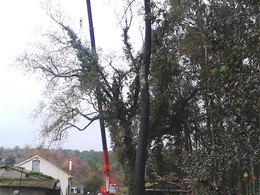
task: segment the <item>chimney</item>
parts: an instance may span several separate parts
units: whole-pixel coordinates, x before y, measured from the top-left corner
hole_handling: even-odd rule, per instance
[[[72,175],[72,161],[73,155],[71,153],[69,161],[69,174]]]

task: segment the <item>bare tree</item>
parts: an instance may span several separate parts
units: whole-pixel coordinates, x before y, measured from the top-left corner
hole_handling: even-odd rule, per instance
[[[24,67],[26,72],[31,72],[39,74],[41,78],[45,80],[47,84],[44,94],[46,99],[41,103],[36,115],[44,118],[40,132],[41,139],[50,145],[65,138],[69,130],[73,128],[81,131],[85,130],[95,121],[99,119],[101,114],[104,119],[104,125],[109,129],[112,141],[112,146],[119,160],[123,166],[126,174],[133,174],[135,157],[136,139],[136,125],[138,122],[140,83],[139,73],[140,69],[141,55],[135,55],[131,53],[127,38],[127,28],[125,28],[124,34],[124,38],[126,61],[121,61],[115,65],[113,57],[102,58],[101,53],[93,54],[89,44],[83,42],[76,32],[62,20],[61,14],[54,15],[52,11],[47,10],[47,13],[58,28],[58,32],[48,32],[41,38],[44,44],[37,43],[37,47],[25,53],[17,59],[18,65]],[[99,100],[102,104],[102,112],[98,106],[97,95],[97,87],[99,90]],[[126,177],[126,184],[132,186],[133,177]]]
[[[125,20],[125,24],[123,28],[124,51],[126,56],[127,67],[119,68],[113,65],[113,60],[107,60],[105,64],[100,61],[100,54],[94,54],[88,44],[84,43],[75,31],[62,20],[61,14],[54,15],[51,9],[46,9],[49,16],[58,27],[60,31],[47,33],[42,37],[44,44],[38,45],[36,50],[32,50],[19,57],[17,62],[28,71],[37,72],[47,81],[45,96],[47,101],[42,102],[36,114],[43,114],[44,120],[41,130],[41,134],[42,140],[50,145],[54,142],[64,139],[71,128],[77,129],[81,131],[85,130],[95,121],[99,119],[101,114],[104,118],[105,124],[111,133],[112,143],[121,163],[125,166],[126,174],[134,174],[134,183],[133,194],[138,195],[144,194],[144,178],[147,147],[147,139],[149,127],[149,117],[150,107],[148,75],[149,77],[151,49],[151,15],[150,0],[145,0],[145,39],[143,51],[136,54],[133,53],[128,34],[132,19],[130,13],[130,20]],[[101,101],[103,107],[101,113],[97,99],[97,87],[99,90],[99,101]],[[133,177],[129,176],[128,186],[133,186]],[[140,124],[139,134],[137,133],[136,124]],[[141,110],[141,118],[139,118],[139,105]],[[129,1],[129,9],[134,1]],[[138,147],[136,152],[136,143]],[[126,91],[129,93],[122,93]]]
[[[45,119],[42,125],[41,132],[42,139],[48,138],[48,143],[50,144],[61,139],[65,136],[68,129],[75,128],[81,131],[86,129],[90,125],[99,118],[96,101],[94,97],[94,90],[96,85],[100,85],[101,82],[106,83],[106,87],[109,88],[110,86],[107,80],[98,81],[97,77],[102,74],[101,68],[94,64],[95,60],[91,52],[91,49],[84,45],[74,31],[70,27],[65,25],[54,17],[52,13],[48,12],[49,15],[58,26],[60,31],[47,34],[43,37],[44,41],[48,41],[50,44],[38,45],[37,50],[28,52],[18,58],[17,62],[24,67],[25,67],[26,71],[31,71],[39,73],[44,77],[47,82],[45,94],[47,98],[48,102],[42,102],[39,109],[36,114],[46,113]],[[85,119],[85,125],[81,126],[79,124],[80,120],[82,125],[82,119]]]

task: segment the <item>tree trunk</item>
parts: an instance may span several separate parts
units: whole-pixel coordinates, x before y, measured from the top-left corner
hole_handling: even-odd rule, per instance
[[[145,184],[144,180],[145,174],[146,156],[147,152],[147,140],[149,128],[150,101],[148,76],[150,67],[151,47],[151,17],[150,0],[144,0],[145,8],[145,33],[144,54],[143,65],[142,69],[141,88],[141,114],[139,134],[138,140],[138,144],[136,154],[135,169],[134,178],[133,195],[145,195]]]

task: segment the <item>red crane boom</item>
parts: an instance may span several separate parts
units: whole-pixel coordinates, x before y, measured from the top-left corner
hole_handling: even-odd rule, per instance
[[[99,191],[98,190],[98,195],[105,195],[109,194],[112,195],[117,193],[118,191],[118,187],[112,180],[110,174],[110,170],[108,154],[106,138],[105,127],[102,111],[103,110],[102,105],[102,94],[100,89],[97,85],[96,90],[96,95],[98,106],[100,125],[101,135],[102,139],[103,151],[104,169],[105,177],[105,185],[101,187]],[[93,24],[92,18],[92,14],[90,0],[86,0],[88,12],[89,26],[91,46],[92,51],[94,55],[96,55],[96,51],[95,40]],[[98,62],[96,62],[96,66],[98,66]]]

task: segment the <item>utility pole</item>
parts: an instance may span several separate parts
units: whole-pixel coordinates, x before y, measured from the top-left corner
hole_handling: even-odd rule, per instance
[[[71,194],[72,180],[72,161],[73,155],[71,154],[69,158],[69,176],[70,174],[68,181],[69,179],[68,186],[68,194],[70,195]]]

